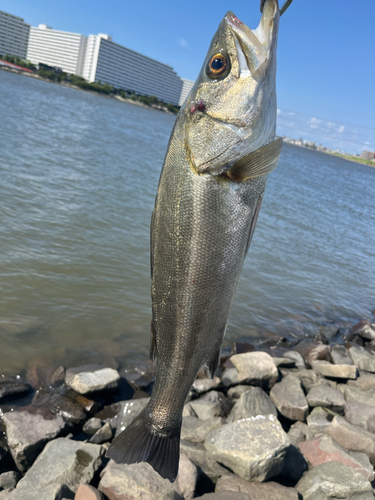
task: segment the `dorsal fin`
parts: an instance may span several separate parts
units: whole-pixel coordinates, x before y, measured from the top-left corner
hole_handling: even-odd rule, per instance
[[[266,145],[250,153],[239,160],[226,171],[226,175],[232,180],[237,182],[267,174],[274,170],[277,166],[281,150],[283,143],[282,138],[277,138],[277,139]]]

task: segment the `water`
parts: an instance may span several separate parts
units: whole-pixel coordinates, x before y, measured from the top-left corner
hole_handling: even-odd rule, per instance
[[[175,116],[14,74],[0,71],[0,367],[4,370],[20,370],[33,360],[43,358],[56,363],[81,355],[126,355],[137,359],[148,355],[150,314],[149,225],[160,170]],[[334,322],[343,326],[360,318],[373,319],[371,312],[375,305],[375,169],[323,154],[285,145],[278,168],[270,175],[255,235],[245,266],[230,318],[225,342],[240,337],[263,338],[267,331],[289,336],[314,335],[319,325]]]

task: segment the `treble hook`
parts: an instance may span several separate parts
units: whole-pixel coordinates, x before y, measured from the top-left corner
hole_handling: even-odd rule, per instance
[[[286,0],[280,10],[280,16],[282,16],[284,14],[291,4],[293,0]],[[260,10],[262,14],[264,6],[266,0],[260,0]]]

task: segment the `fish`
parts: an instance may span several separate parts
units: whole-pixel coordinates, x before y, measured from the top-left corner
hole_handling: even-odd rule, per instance
[[[129,464],[147,462],[163,477],[172,482],[177,478],[180,453],[180,435],[184,402],[199,371],[205,365],[212,378],[218,366],[221,346],[244,261],[252,239],[265,190],[268,175],[277,165],[283,140],[276,137],[276,51],[280,12],[277,0],[264,0],[259,26],[252,31],[231,12],[227,12],[212,40],[197,80],[177,116],[171,135],[159,182],[151,223],[151,282],[152,312],[150,357],[157,360],[156,380],[150,400],[144,409],[123,432],[115,438],[107,453],[108,457],[119,463]]]

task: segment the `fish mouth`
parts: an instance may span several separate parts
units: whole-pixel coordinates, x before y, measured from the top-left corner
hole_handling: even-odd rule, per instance
[[[228,11],[225,17],[225,20],[234,35],[240,69],[240,76],[245,77],[251,74],[254,76],[267,66],[268,62],[276,51],[277,34],[278,32],[279,11],[278,0],[265,0],[264,2],[262,14],[260,22],[256,29],[252,30],[235,16],[234,12]]]

